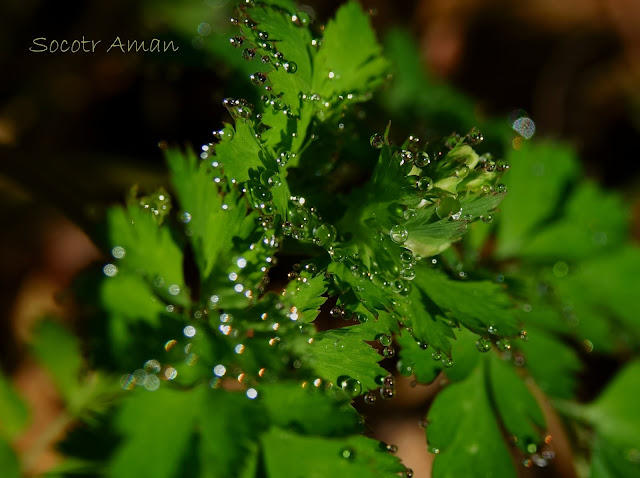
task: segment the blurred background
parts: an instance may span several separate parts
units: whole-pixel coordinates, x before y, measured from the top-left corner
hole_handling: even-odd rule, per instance
[[[121,201],[133,183],[145,191],[167,183],[159,142],[199,145],[209,143],[222,122],[231,120],[221,104],[223,98],[250,89],[246,64],[229,44],[231,7],[229,0],[148,1],[4,0],[0,6],[0,285],[0,363],[35,407],[34,422],[20,446],[26,448],[57,414],[55,391],[39,369],[22,358],[33,322],[48,312],[74,320],[73,301],[65,292],[75,274],[101,256],[84,231],[95,231],[105,204]],[[535,121],[536,136],[563,139],[577,148],[588,175],[609,187],[621,190],[634,209],[634,237],[640,238],[640,159],[636,148],[640,141],[640,3],[636,0],[532,0],[524,3],[501,0],[409,0],[401,2],[362,0],[383,43],[388,32],[400,28],[412,34],[429,81],[425,88],[449,84],[467,96],[477,118],[490,118],[507,127],[513,111],[524,112]],[[408,381],[398,399],[377,408],[369,423],[376,436],[399,446],[399,453],[418,476],[425,476],[424,430],[417,424],[437,386],[410,388]],[[175,53],[106,53],[104,47],[116,38],[173,40],[180,50]],[[83,38],[103,41],[95,53],[31,53],[33,38],[70,40]],[[302,7],[311,14],[317,27],[328,20],[341,1],[307,0]],[[44,469],[56,460],[52,450],[37,465]],[[559,469],[544,476],[571,476],[572,471]],[[385,88],[377,101],[384,104]]]

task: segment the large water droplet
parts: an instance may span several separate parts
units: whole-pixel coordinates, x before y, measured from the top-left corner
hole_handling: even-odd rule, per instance
[[[327,247],[331,245],[335,240],[337,234],[335,228],[330,224],[321,224],[314,232],[314,242],[319,245],[323,247]]]
[[[298,68],[296,63],[292,61],[288,61],[290,62],[286,62],[282,65],[285,71],[289,73],[294,73],[297,71],[297,67]]]
[[[358,396],[362,391],[362,386],[360,382],[356,379],[348,377],[343,377],[339,382],[341,389],[346,392],[347,395],[352,398]]]
[[[392,227],[390,231],[390,236],[393,241],[398,244],[403,244],[407,241],[408,237],[408,231],[401,225],[397,225]]]

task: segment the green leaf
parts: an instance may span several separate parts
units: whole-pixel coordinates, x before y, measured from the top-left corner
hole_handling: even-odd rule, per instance
[[[396,341],[400,347],[399,354],[398,370],[404,375],[409,375],[414,374],[418,382],[423,383],[429,383],[433,382],[442,369],[442,364],[440,360],[435,361],[432,357],[432,350],[426,349],[422,349],[420,345],[406,329],[403,329],[402,334],[396,336]]]
[[[20,478],[22,475],[20,467],[20,463],[16,454],[9,443],[8,443],[2,438],[0,438],[0,464],[2,467],[2,474],[4,478]]]
[[[374,477],[397,477],[399,472],[404,471],[404,467],[395,456],[387,452],[376,440],[358,435],[343,439],[303,436],[281,429],[273,428],[261,437],[267,476],[271,478],[297,478],[306,477],[310,478],[339,477],[349,478]]]
[[[469,215],[475,218],[477,218],[494,210],[503,200],[507,194],[494,194],[480,195],[472,194],[460,199],[460,201],[462,208],[462,217]]]
[[[605,439],[620,446],[635,447],[640,443],[640,416],[638,412],[637,398],[640,394],[640,383],[637,379],[640,375],[640,360],[634,360],[626,365],[616,376],[596,400],[587,407],[587,417],[594,426],[599,434]]]
[[[387,372],[377,364],[383,357],[373,348],[364,341],[365,339],[359,331],[360,325],[316,333],[313,343],[307,347],[306,352],[309,361],[308,365],[322,378],[338,385],[338,377],[349,377],[359,381],[363,392],[375,389],[379,387],[375,377],[387,375]]]
[[[126,209],[118,207],[110,209],[107,214],[109,238],[113,251],[122,248],[114,264],[118,269],[125,268],[132,272],[140,274],[149,282],[157,285],[157,292],[161,295],[176,301],[185,301],[185,286],[182,271],[183,253],[174,240],[169,229],[166,225],[160,225],[151,211],[145,210],[137,204],[130,202]]]
[[[255,132],[251,124],[246,120],[238,118],[235,122],[235,130],[233,136],[230,140],[223,141],[215,146],[215,160],[219,163],[228,179],[240,182],[246,182],[250,177],[250,172],[259,170],[268,166],[274,166],[275,161],[269,162],[264,155],[262,148],[255,137]]]
[[[15,438],[22,432],[29,421],[29,409],[22,399],[14,389],[10,381],[0,371],[0,439],[5,438],[10,440]],[[0,463],[4,462],[0,458]]]
[[[509,192],[501,207],[500,223],[498,229],[498,244],[497,253],[498,257],[509,257],[518,255],[521,249],[540,226],[553,215],[567,185],[577,174],[578,162],[572,149],[555,143],[545,142],[528,143],[523,144],[519,150],[510,149],[507,159],[511,167],[503,182],[509,187]]]
[[[499,415],[504,426],[511,436],[516,437],[516,444],[525,452],[532,452],[527,448],[531,445],[538,445],[541,441],[540,430],[544,430],[546,424],[544,416],[538,404],[512,365],[507,363],[496,355],[492,354],[489,366],[492,397]]]
[[[83,362],[78,338],[60,325],[51,320],[43,320],[37,326],[32,344],[33,353],[51,376],[60,393],[70,407],[74,408],[77,400],[81,397],[79,381]]]
[[[638,288],[635,279],[640,263],[640,249],[633,247],[624,247],[610,254],[597,256],[590,260],[581,262],[574,267],[569,266],[569,272],[565,277],[556,278],[553,282],[559,296],[563,298],[564,304],[570,308],[578,320],[577,330],[580,340],[588,340],[592,342],[596,351],[612,351],[626,343],[636,344],[640,339],[640,296],[637,292]]]
[[[154,392],[136,391],[125,402],[117,417],[116,424],[117,428],[123,436],[124,440],[109,463],[107,475],[114,478],[131,478],[143,476],[153,476],[157,478],[168,478],[180,475],[179,467],[188,446],[199,409],[198,405],[201,400],[202,390],[178,391],[162,387]]]
[[[437,455],[432,469],[433,476],[444,478],[497,476],[507,478],[517,476],[492,409],[485,380],[484,367],[477,367],[465,380],[447,386],[435,399],[428,413],[429,426],[427,430],[427,438],[430,450]]]
[[[635,359],[624,367],[594,402],[582,409],[581,416],[587,419],[593,426],[597,434],[594,444],[594,454],[591,473],[592,478],[621,476],[630,477],[640,476],[640,458],[638,454],[638,443],[640,443],[640,419],[638,413],[637,397],[640,393],[640,383],[638,379],[640,372],[640,360]]]
[[[416,267],[417,274],[414,283],[423,293],[445,313],[450,313],[453,319],[457,320],[471,330],[482,335],[488,335],[490,326],[493,333],[503,335],[515,335],[519,329],[514,313],[515,307],[511,300],[500,285],[486,281],[461,281],[451,280],[443,273],[425,266]]]
[[[576,375],[581,370],[582,365],[575,351],[556,337],[543,330],[528,326],[528,341],[520,341],[516,344],[517,348],[523,351],[525,355],[525,365],[541,390],[548,396],[560,398],[569,398],[573,396],[577,381]]]
[[[131,322],[138,321],[144,321],[153,326],[160,326],[160,314],[165,311],[165,305],[155,295],[151,286],[140,277],[126,270],[119,273],[114,277],[105,277],[100,284],[100,300],[103,306],[111,315]]]
[[[591,461],[590,478],[636,478],[640,477],[640,460],[637,447],[625,450],[618,447],[600,436],[596,436],[593,440]]]
[[[203,470],[202,476],[209,478],[224,478],[238,476],[244,467],[250,467],[251,463],[247,463],[246,457],[258,435],[266,426],[266,420],[263,416],[263,409],[260,404],[247,398],[244,393],[236,393],[219,390],[209,390],[205,388],[200,392],[203,393],[202,402],[198,410],[197,428],[201,436],[199,454]]]
[[[455,336],[450,326],[443,321],[442,313],[434,303],[417,288],[412,288],[409,297],[405,300],[400,302],[400,306],[399,311],[404,318],[404,323],[412,329],[412,335],[421,342],[430,346],[434,349],[449,355],[451,351],[451,344],[450,339],[455,339]]]
[[[228,253],[233,247],[232,238],[239,234],[246,212],[245,201],[239,201],[237,193],[232,192],[224,196],[214,182],[214,173],[206,162],[201,162],[190,149],[185,154],[177,150],[168,150],[166,154],[168,164],[172,174],[172,182],[177,193],[179,202],[184,212],[183,220],[186,224],[202,279],[206,280],[211,273],[219,256]]]
[[[531,232],[531,239],[525,243],[519,253],[523,257],[534,259],[547,259],[560,258],[566,261],[589,258],[608,249],[615,248],[623,243],[627,235],[628,212],[621,198],[611,193],[606,193],[591,182],[585,182],[580,184],[569,199],[563,216],[538,232]]]
[[[386,310],[390,308],[391,302],[391,298],[387,291],[377,286],[367,278],[364,278],[355,271],[350,270],[348,266],[343,262],[332,262],[327,268],[327,272],[334,274],[334,280],[341,291],[352,290],[366,308],[376,316],[379,310]]]
[[[327,99],[331,100],[342,94],[369,93],[373,88],[381,83],[388,68],[388,63],[382,56],[382,48],[378,43],[369,21],[359,5],[353,0],[344,5],[337,11],[335,19],[329,21],[324,30],[324,35],[322,46],[315,59],[312,84],[312,91]]]
[[[325,302],[327,298],[323,296],[327,289],[327,281],[323,274],[319,274],[314,277],[308,272],[302,272],[297,278],[289,283],[283,293],[283,301],[290,314],[296,314],[295,318],[291,315],[291,319],[302,323],[306,323],[314,321],[318,315],[319,309]]]
[[[412,221],[405,226],[408,233],[408,238],[404,245],[416,254],[424,257],[428,257],[436,255],[442,252],[449,247],[451,243],[460,239],[467,228],[467,223],[464,221],[456,221],[446,218],[441,220],[427,224],[418,224]]]
[[[275,8],[265,5],[257,5],[247,9],[247,16],[258,25],[252,29],[241,23],[241,29],[248,42],[256,49],[256,57],[253,61],[260,71],[260,57],[267,56],[270,60],[266,72],[272,89],[271,94],[275,97],[282,97],[294,115],[299,115],[302,101],[299,93],[308,93],[311,88],[312,67],[311,58],[311,35],[307,25],[299,26],[292,21],[292,11],[288,8]],[[283,64],[294,62],[296,66],[296,71],[292,73],[287,71]],[[268,38],[265,42],[259,38],[259,31],[268,34]],[[283,59],[279,60],[272,55],[276,51],[283,55]],[[273,50],[268,50],[262,47],[263,42],[272,46]],[[274,66],[277,62],[282,66]]]
[[[272,424],[278,427],[295,431],[302,434],[307,434],[329,436],[342,436],[352,433],[356,433],[360,430],[359,415],[347,400],[339,400],[333,397],[323,389],[310,386],[303,388],[298,384],[286,383],[272,384],[260,388],[260,397]]]

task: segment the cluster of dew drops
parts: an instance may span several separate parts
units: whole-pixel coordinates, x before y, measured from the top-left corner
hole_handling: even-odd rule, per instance
[[[444,140],[442,147],[434,147],[429,150],[428,145],[422,147],[420,139],[414,135],[409,136],[406,148],[394,148],[393,157],[398,161],[401,168],[405,174],[415,178],[415,189],[422,193],[427,193],[434,188],[434,180],[425,174],[445,157],[443,150],[450,149],[465,143],[476,144],[483,142],[483,136],[478,129],[474,128],[463,137],[454,133]],[[456,221],[462,219],[469,221],[475,218],[471,215],[462,215],[463,211],[459,200],[452,196],[444,196],[437,201],[436,215],[441,219],[450,218]],[[478,167],[489,173],[496,171],[506,171],[510,166],[504,161],[495,161],[490,153],[485,153],[479,157]],[[409,238],[408,232],[402,224],[398,224],[390,229],[389,233],[393,241],[401,245],[406,243]],[[494,187],[488,184],[482,184],[481,192],[487,194],[492,192],[499,193],[506,193],[508,188],[503,184],[499,184]],[[384,136],[376,133],[371,136],[370,141],[371,146],[376,149],[380,149],[388,142]],[[471,171],[467,165],[461,165],[452,171],[456,178],[463,179],[469,175]],[[415,217],[415,211],[410,209],[403,212],[404,219],[409,220]],[[484,222],[492,222],[491,214],[478,217]]]

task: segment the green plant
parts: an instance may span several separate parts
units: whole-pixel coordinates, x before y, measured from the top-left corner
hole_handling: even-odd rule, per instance
[[[414,64],[416,55],[406,37],[397,31],[387,38],[387,62],[364,13],[355,2],[345,4],[317,37],[307,15],[285,0],[240,4],[233,22],[239,30],[230,40],[251,67],[251,80],[262,94],[259,102],[228,98],[223,103],[233,118],[201,152],[164,148],[172,186],[143,196],[133,189],[125,206],[108,209],[101,243],[112,258],[98,271],[87,271],[75,287],[91,320],[86,344],[52,321],[42,322],[32,350],[57,383],[66,408],[56,427],[70,430],[60,446],[69,459],[50,475],[169,476],[412,476],[387,446],[363,435],[362,417],[353,406],[354,398],[367,403],[395,397],[395,379],[389,368],[423,383],[446,382],[427,413],[429,452],[436,454],[433,476],[517,476],[517,463],[544,466],[550,459],[545,417],[538,402],[550,400],[569,420],[587,460],[578,462],[582,474],[593,476],[640,476],[640,424],[636,407],[640,308],[635,273],[640,265],[640,251],[627,243],[625,202],[582,178],[572,150],[554,143],[525,143],[512,149],[513,131],[495,122],[479,125],[465,99],[440,86],[431,87]],[[629,363],[595,400],[585,405],[573,399],[582,354],[608,355]],[[20,476],[19,466],[9,444],[28,422],[25,408],[4,377],[0,383],[0,461],[7,476]],[[413,135],[402,141],[392,139],[407,126],[419,128],[445,115],[447,125],[470,132],[422,142]],[[377,133],[363,118],[372,113],[363,105],[378,87],[386,88],[375,110],[400,119]],[[480,130],[491,133],[490,142],[504,159],[496,160],[486,151]]]

